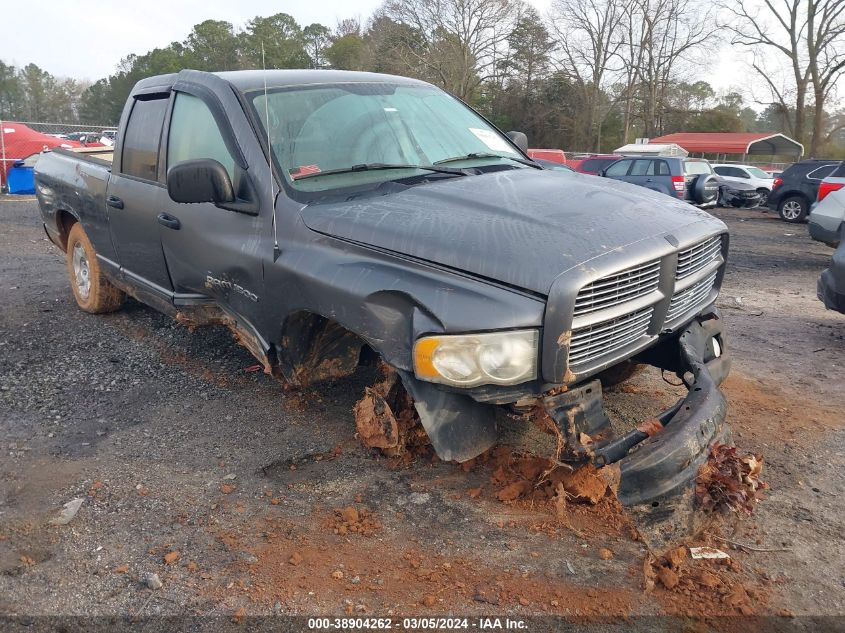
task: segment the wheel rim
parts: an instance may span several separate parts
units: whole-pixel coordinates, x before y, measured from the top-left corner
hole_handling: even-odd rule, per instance
[[[87,299],[90,291],[90,271],[88,259],[84,249],[80,243],[77,243],[73,249],[72,261],[77,289],[79,294],[82,299]]]
[[[801,203],[794,201],[788,201],[783,205],[782,209],[782,213],[785,219],[794,220],[800,216],[801,212]]]

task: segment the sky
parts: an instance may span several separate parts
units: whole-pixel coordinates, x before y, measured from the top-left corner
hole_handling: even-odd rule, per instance
[[[359,17],[363,24],[382,0],[317,0],[310,2],[286,0],[151,0],[124,2],[112,0],[31,0],[14,3],[14,11],[3,16],[4,30],[0,43],[0,60],[18,66],[32,62],[55,76],[94,81],[113,73],[119,61],[130,53],[141,53],[185,39],[193,25],[206,19],[226,20],[238,28],[257,15],[266,16],[281,12],[289,13],[302,25],[319,22],[333,29],[342,18]],[[747,73],[738,67],[735,53],[725,46],[696,78],[708,81],[720,93],[747,84]],[[527,0],[543,14],[548,10],[551,0]]]

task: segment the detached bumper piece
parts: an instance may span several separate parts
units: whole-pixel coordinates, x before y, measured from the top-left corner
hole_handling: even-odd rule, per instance
[[[714,312],[691,322],[683,332],[663,344],[643,361],[674,372],[680,376],[693,375],[687,396],[661,414],[643,430],[636,429],[616,438],[601,405],[601,388],[598,380],[565,393],[544,398],[544,405],[567,439],[572,456],[590,459],[598,467],[618,463],[621,476],[617,496],[624,505],[659,507],[690,492],[699,467],[708,457],[710,448],[715,441],[726,442],[731,435],[726,420],[726,401],[719,387],[730,369],[730,361],[725,352],[718,313]]]

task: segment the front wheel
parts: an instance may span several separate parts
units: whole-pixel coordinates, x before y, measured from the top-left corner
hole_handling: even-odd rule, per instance
[[[781,218],[785,221],[791,223],[797,223],[801,222],[806,218],[808,210],[808,204],[804,198],[797,196],[790,196],[781,201],[778,210]]]
[[[760,195],[760,199],[756,206],[761,207],[766,207],[768,199],[769,194],[769,190],[763,188],[759,188],[756,192]]]
[[[124,292],[117,288],[106,278],[101,269],[94,248],[80,223],[76,222],[72,227],[69,233],[67,244],[66,261],[71,287],[78,306],[83,310],[90,313],[103,313],[115,311],[121,307],[125,298]]]

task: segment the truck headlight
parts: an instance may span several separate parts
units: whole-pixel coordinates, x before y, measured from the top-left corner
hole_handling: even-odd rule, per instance
[[[515,385],[536,378],[539,334],[538,330],[524,330],[491,333],[429,336],[418,339],[414,348],[414,368],[416,377],[422,380],[463,387],[471,387],[484,384]]]

